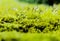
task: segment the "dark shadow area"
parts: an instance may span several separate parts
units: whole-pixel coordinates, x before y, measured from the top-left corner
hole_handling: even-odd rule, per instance
[[[34,3],[39,4],[49,4],[47,5],[59,4],[60,2],[60,0],[18,0],[21,2],[26,2],[32,4],[36,4]]]

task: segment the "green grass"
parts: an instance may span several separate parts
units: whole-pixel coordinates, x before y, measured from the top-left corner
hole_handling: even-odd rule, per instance
[[[5,41],[60,41],[60,37],[59,33],[60,35],[59,31],[47,33],[21,33],[13,31],[9,32],[1,32],[0,35],[0,41],[4,40]]]
[[[43,4],[39,5],[35,4],[30,4],[26,3],[26,4],[21,2],[20,4],[19,2],[15,0],[16,1],[12,0],[0,0],[0,41],[60,41],[59,37],[60,39],[60,34],[59,36],[60,32],[60,17],[59,19],[60,15],[60,4],[56,5],[55,4],[52,8],[52,6],[42,5]]]

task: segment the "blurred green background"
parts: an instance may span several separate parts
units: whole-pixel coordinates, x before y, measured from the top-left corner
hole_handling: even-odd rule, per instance
[[[19,1],[31,3],[45,3],[45,1],[47,2],[47,0],[23,0],[19,0]]]
[[[22,2],[32,3],[43,4],[52,4],[56,3],[56,4],[60,3],[60,0],[18,0]]]

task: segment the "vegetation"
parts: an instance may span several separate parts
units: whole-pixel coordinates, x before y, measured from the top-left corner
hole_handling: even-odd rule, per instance
[[[4,0],[6,1],[3,0],[1,1],[0,2],[1,2],[0,5],[0,41],[60,41],[59,37],[60,39],[59,33],[60,35],[59,30],[60,32],[60,17],[59,19],[60,15],[60,4],[56,5],[54,4],[53,8],[52,6],[42,5],[30,5],[32,4],[27,5],[29,4],[25,5],[25,3],[23,7],[20,3],[17,2],[19,1],[16,1],[12,0],[14,1],[10,0]]]
[[[1,8],[1,13],[0,14],[1,16],[0,16],[0,27],[1,27],[0,32],[4,32],[4,31],[12,31],[14,30],[18,32],[24,32],[24,33],[31,32],[31,33],[35,32],[36,33],[37,32],[37,33],[40,33],[40,32],[49,32],[49,31],[55,31],[59,29],[60,26],[60,18],[59,17],[60,17],[60,14],[59,13],[60,13],[59,7],[48,7],[48,6],[45,6],[43,5],[43,6],[40,6],[40,5],[39,6],[30,6],[30,5],[27,5],[27,6],[21,7],[21,6],[18,6],[18,7],[11,7],[10,6],[6,10],[5,7],[0,7]],[[56,9],[57,9],[57,10]],[[56,11],[55,10],[56,10]],[[2,12],[3,11],[3,12]]]
[[[51,5],[60,3],[60,0],[18,0],[20,1],[30,3],[42,4],[46,4]]]
[[[0,41],[60,41],[60,31],[53,32],[47,33],[39,33],[41,34],[37,33],[21,33],[13,31],[9,32],[4,32],[0,33]]]

